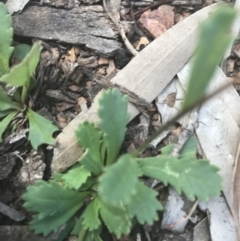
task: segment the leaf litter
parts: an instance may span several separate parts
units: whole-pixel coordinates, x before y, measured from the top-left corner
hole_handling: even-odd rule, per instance
[[[130,89],[130,91],[132,91],[137,94],[141,96],[141,88],[143,89],[146,88],[146,82],[139,86],[139,91],[136,89],[136,92],[135,91],[136,86],[134,87],[134,86],[131,87],[131,83],[129,83],[129,80],[128,83],[126,82],[125,86],[127,89]],[[142,94],[143,95],[143,98],[145,98],[150,102],[158,95],[154,93],[160,93],[161,92],[161,88],[158,91],[155,92],[155,90],[151,97],[149,96],[148,98],[146,93],[145,93]],[[91,112],[91,110],[90,111],[85,112],[85,118],[87,120],[89,119],[88,117],[90,116],[90,120],[98,117],[94,117],[95,115],[94,111]],[[62,67],[62,68],[65,68],[63,72],[67,75],[74,73],[74,71],[71,72],[71,68],[74,68],[71,65],[68,65],[67,69],[66,67]],[[123,77],[125,77],[126,80],[128,80],[128,78],[126,78],[126,75],[131,76],[133,75],[134,76],[134,73],[129,72],[130,70],[127,71],[126,69],[126,74],[123,73],[122,78],[119,77],[119,82],[120,80],[123,80]],[[167,82],[167,81],[170,81],[172,77],[169,76],[166,76],[166,80],[162,82],[164,83],[162,89],[164,88]],[[147,55],[149,55],[149,53],[146,53],[146,55],[145,56],[144,55],[141,58],[143,58],[143,62],[141,63],[141,67],[144,64],[144,62],[147,62]],[[54,73],[51,73],[53,78],[51,78],[56,80],[59,75],[57,72]],[[191,52],[191,47],[189,46],[187,51],[189,51],[185,58],[189,58],[191,54],[189,52]],[[132,114],[132,119],[134,115],[138,112],[136,109],[131,113]],[[173,75],[175,75],[178,72],[178,70],[173,70]],[[75,112],[73,119],[79,111],[79,110],[76,109]],[[153,78],[153,75],[149,75],[149,77],[146,80],[155,78]],[[138,81],[142,78],[139,78],[140,75],[135,77]],[[182,52],[176,54],[176,52],[175,52],[175,56],[180,55],[182,54]],[[74,74],[79,75],[79,73],[82,75],[82,73],[81,72],[77,72]],[[92,80],[89,75],[89,73],[87,77],[88,78],[88,80]],[[60,72],[61,73],[61,68],[57,69],[58,73]],[[156,50],[156,46],[155,47],[153,46],[152,50]],[[80,118],[78,117],[78,120],[81,119],[82,122],[82,119],[81,119],[83,115],[80,116]],[[181,46],[177,46],[180,50],[182,47]],[[177,50],[175,49],[172,50],[172,53]],[[56,83],[51,83],[51,85],[56,85]],[[165,48],[168,49],[171,44]],[[83,55],[84,57],[85,51],[82,52]],[[155,72],[156,75],[159,75],[158,72]],[[53,48],[50,46],[50,51]],[[152,92],[149,89],[147,89],[149,92]],[[134,109],[133,107],[130,107],[130,109]],[[74,76],[71,77],[72,79],[74,79]],[[63,46],[62,50],[64,50],[64,46]],[[167,56],[171,55],[168,53]],[[192,42],[188,39],[189,42]],[[85,72],[84,75],[87,75]],[[71,142],[68,139],[69,143]],[[61,85],[59,83],[57,85]],[[63,103],[67,103],[63,101]],[[74,124],[72,128],[74,128]],[[140,56],[139,56],[139,59],[140,59]],[[179,67],[179,70],[181,67]],[[123,86],[124,86],[124,83],[123,83]],[[66,132],[67,132],[67,129],[66,129]],[[61,142],[60,142],[60,145],[61,145]],[[189,20],[190,23],[191,21]],[[136,63],[136,65],[138,64]],[[45,66],[43,65],[43,67]],[[134,67],[134,65],[132,67]],[[70,69],[69,71],[68,69]],[[132,113],[134,113],[133,115]],[[180,32],[179,35],[180,35]],[[171,52],[171,51],[168,51]],[[171,54],[174,55],[174,54]],[[49,61],[50,59],[48,60]],[[183,63],[182,66],[184,63]],[[167,73],[167,70],[166,70]],[[85,76],[86,79],[86,76]],[[166,38],[167,39],[167,37]],[[71,153],[71,151],[70,152]]]

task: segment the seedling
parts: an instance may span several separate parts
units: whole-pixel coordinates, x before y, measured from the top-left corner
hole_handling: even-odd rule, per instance
[[[60,230],[58,241],[63,240],[69,233],[78,235],[78,241],[96,240],[100,241],[103,224],[118,238],[123,234],[128,234],[131,229],[133,218],[142,224],[146,223],[151,225],[158,217],[157,211],[163,208],[157,198],[157,192],[145,185],[142,178],[144,176],[152,177],[164,183],[172,185],[178,193],[183,192],[189,200],[197,199],[207,201],[210,196],[218,195],[221,189],[221,179],[217,167],[210,165],[209,160],[197,160],[195,156],[196,144],[192,138],[184,146],[179,158],[168,156],[174,146],[170,145],[163,148],[160,156],[145,158],[138,158],[134,155],[126,154],[119,157],[119,153],[126,131],[126,127],[129,116],[127,112],[128,101],[126,96],[122,96],[118,89],[105,91],[100,100],[98,113],[100,120],[96,126],[92,123],[86,122],[80,124],[76,133],[78,144],[85,149],[85,153],[76,164],[72,166],[68,172],[61,174],[55,174],[51,182],[37,181],[36,185],[28,187],[27,192],[23,197],[27,209],[35,213],[30,224],[35,233],[47,235]],[[231,40],[227,32],[235,16],[235,12],[228,8],[217,11],[202,27],[202,32],[208,29],[209,34],[207,38],[200,37],[199,47],[197,51],[193,73],[190,77],[190,83],[183,110],[198,101],[204,96],[206,87],[224,51]],[[199,58],[203,58],[201,64],[208,63],[202,69],[208,73],[207,80],[201,77],[195,65],[199,64]],[[225,43],[218,46],[222,50],[212,53],[211,51],[215,42],[209,41],[209,37]],[[192,81],[202,81],[197,94],[192,91]],[[205,51],[204,58],[199,51]],[[205,61],[207,55],[211,61]],[[224,19],[224,25],[219,20]]]
[[[34,80],[32,76],[39,61],[41,49],[41,45],[39,42],[34,44],[32,48],[29,52],[25,45],[21,45],[16,48],[16,50],[20,50],[20,54],[15,51],[15,55],[19,55],[21,62],[9,69],[9,61],[14,49],[11,45],[13,34],[12,21],[11,17],[7,12],[5,5],[0,2],[0,27],[1,31],[0,42],[0,82],[5,83],[7,87],[16,87],[17,89],[12,97],[9,97],[0,84],[0,88],[0,142],[2,142],[2,135],[10,123],[16,115],[21,112],[27,115],[29,123],[29,134],[28,138],[33,148],[37,149],[39,145],[45,143],[54,145],[55,141],[52,137],[52,135],[58,128],[49,121],[32,110],[27,105],[28,96],[30,88],[34,85]],[[24,55],[25,57],[21,59]]]

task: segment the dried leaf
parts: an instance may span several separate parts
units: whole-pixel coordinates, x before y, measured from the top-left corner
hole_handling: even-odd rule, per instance
[[[240,145],[238,151],[238,152],[235,163],[234,171],[233,175],[232,192],[232,211],[234,219],[236,229],[238,237],[238,240],[240,240]]]

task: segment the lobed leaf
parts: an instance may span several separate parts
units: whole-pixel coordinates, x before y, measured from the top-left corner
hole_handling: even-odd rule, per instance
[[[137,192],[131,197],[131,201],[127,204],[128,211],[131,218],[135,216],[136,216],[140,224],[142,224],[146,223],[150,225],[156,220],[158,219],[158,215],[156,211],[164,209],[160,203],[156,198],[156,197],[158,193],[150,188],[149,188],[140,182],[137,183],[137,189],[136,187]]]
[[[210,164],[208,160],[197,160],[194,156],[188,155],[185,157],[179,159],[175,157],[171,157],[163,155],[159,157],[153,157],[142,159],[137,159],[140,161],[139,165],[141,169],[144,174],[150,177],[155,178],[161,181],[166,185],[168,183],[172,185],[176,190],[179,194],[182,190],[190,200],[194,200],[196,196],[200,200],[207,201],[210,196],[219,195],[222,188],[221,184],[222,178],[217,172],[220,170],[218,168]]]
[[[62,174],[61,177],[61,179],[63,179],[69,188],[79,189],[83,183],[84,184],[86,182],[88,177],[91,176],[91,173],[81,165],[79,164],[70,169],[66,174]]]
[[[53,181],[49,183],[42,181],[37,181],[35,186],[31,186],[27,188],[27,193],[22,196],[25,201],[24,206],[30,211],[36,212],[39,214],[34,215],[33,220],[30,224],[37,234],[42,233],[46,236],[52,231],[56,232],[59,227],[70,219],[78,209],[82,206],[85,199],[91,193],[87,192],[83,192],[81,193],[71,189],[64,187],[57,183]]]
[[[189,80],[188,88],[183,105],[183,109],[184,109],[195,103],[204,97],[206,89],[214,73],[216,68],[224,54],[227,48],[231,42],[232,37],[229,33],[229,30],[237,14],[236,10],[226,6],[219,9],[211,15],[211,17],[204,21],[200,27],[200,34],[199,39],[198,46],[195,53],[194,60]]]
[[[97,175],[101,173],[103,169],[103,166],[100,159],[97,159],[93,152],[90,151],[90,149],[87,149],[87,150],[84,154],[80,159],[79,162],[89,171]]]
[[[51,123],[51,122],[35,112],[28,108],[27,115],[29,122],[30,127],[29,130],[29,135],[28,139],[29,139],[34,150],[35,148],[35,151],[38,147],[40,145],[44,143],[52,145],[55,144],[55,139],[51,137],[53,133],[59,129]]]
[[[66,225],[60,232],[57,239],[54,241],[61,241],[66,240],[67,236],[70,234],[74,227],[76,222],[75,219],[76,219],[75,215],[73,216],[67,221]]]
[[[107,204],[100,200],[100,214],[102,219],[110,232],[114,233],[118,239],[123,234],[127,234],[130,232],[131,224],[129,216],[126,209],[124,207],[118,206],[112,206],[108,204]]]
[[[14,112],[13,112],[8,115],[2,120],[0,122],[0,142],[2,142],[2,136],[7,127],[11,121],[17,113],[15,110]]]
[[[83,223],[83,217],[81,214],[80,218],[77,219],[79,220],[77,220],[75,225],[71,233],[71,234],[75,235],[79,235],[80,232],[83,228],[82,221]]]
[[[19,104],[11,100],[5,92],[1,86],[0,87],[0,112],[5,111],[11,109],[17,109],[19,108]]]
[[[1,82],[5,82],[9,87],[15,86],[16,87],[24,86],[28,86],[30,82],[30,79],[36,68],[39,61],[41,49],[41,44],[42,43],[38,42],[33,45],[33,46],[31,50],[26,56],[22,62],[17,65],[16,65],[10,69],[9,73],[3,75],[0,79]]]
[[[127,111],[128,101],[127,96],[122,96],[121,92],[117,88],[112,90],[107,90],[102,96],[99,100],[99,106],[98,113],[100,120],[98,125],[104,133],[104,141],[106,142],[107,150],[107,164],[111,164],[115,162],[122,144],[126,131],[126,126],[129,119],[129,115]]]
[[[93,123],[90,123],[86,121],[86,122],[81,123],[75,133],[76,133],[77,141],[80,146],[84,149],[90,149],[100,160],[100,148],[102,133],[97,129]]]
[[[99,195],[104,201],[113,205],[118,205],[123,202],[123,203],[127,203],[130,201],[131,197],[136,191],[136,187],[138,180],[139,170],[138,165],[136,160],[129,155],[122,155],[116,163],[106,168],[105,172],[99,179]]]
[[[1,31],[0,38],[0,77],[8,71],[9,67],[9,60],[14,48],[12,46],[11,48],[13,34],[12,21],[11,15],[9,14],[8,14],[6,6],[2,3],[0,3],[0,27]]]
[[[83,220],[82,224],[84,229],[88,229],[90,231],[98,229],[101,224],[101,222],[99,218],[99,212],[100,206],[99,201],[96,197],[94,200],[89,203],[84,212],[82,215],[83,216]]]
[[[85,154],[83,155],[79,161],[85,168],[92,172],[96,174],[98,174],[102,171],[103,167],[100,151],[101,142],[102,132],[97,129],[94,125],[93,123],[85,122],[81,124],[80,124],[77,131],[76,132],[77,141],[80,146],[87,150]]]

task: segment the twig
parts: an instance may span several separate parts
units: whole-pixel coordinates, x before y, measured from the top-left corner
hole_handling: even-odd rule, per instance
[[[159,6],[164,4],[168,4],[172,2],[172,0],[164,0],[162,1],[153,3],[150,5],[144,8],[142,8],[134,13],[132,14],[135,16],[141,14],[146,11],[153,8],[157,8]]]
[[[127,38],[125,34],[124,29],[120,21],[119,22],[120,16],[119,18],[119,13],[114,12],[114,13],[109,10],[110,9],[114,11],[116,11],[116,9],[114,9],[108,8],[108,6],[106,2],[106,0],[103,0],[103,5],[105,9],[105,10],[109,17],[117,27],[124,43],[127,48],[132,54],[133,55],[135,56],[139,53],[134,48]],[[111,4],[110,0],[109,3],[110,4]],[[116,0],[112,0],[114,1]]]
[[[175,228],[173,227],[177,226],[182,223],[186,221],[190,218],[197,207],[199,201],[197,200],[196,200],[193,205],[190,211],[187,216],[186,216],[182,218],[178,221],[176,222],[165,226],[165,228],[170,229]]]
[[[195,103],[191,104],[190,106],[183,110],[175,117],[167,123],[162,126],[158,131],[148,138],[144,144],[137,149],[135,153],[132,153],[136,156],[144,150],[155,138],[172,125],[187,113],[203,103],[211,99],[211,98],[225,90],[227,88],[231,86],[231,83],[227,83],[220,87],[215,91],[207,96],[202,98]]]

